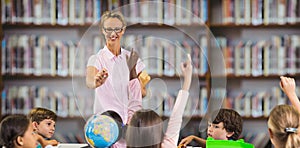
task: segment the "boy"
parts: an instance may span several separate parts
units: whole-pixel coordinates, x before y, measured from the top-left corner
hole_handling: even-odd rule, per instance
[[[43,147],[47,146],[48,145],[56,145],[59,143],[55,140],[50,140],[50,138],[54,135],[55,129],[55,123],[57,119],[57,115],[52,111],[44,108],[33,108],[30,112],[28,116],[32,123],[35,131],[36,132],[38,133],[38,140]],[[39,145],[38,147],[40,147]]]
[[[217,140],[238,140],[239,137],[242,132],[243,124],[242,117],[235,111],[231,109],[220,109],[218,113],[218,111],[214,111],[212,114],[211,118],[216,117],[215,118],[214,120],[210,119],[208,122],[208,126],[207,135]],[[181,140],[180,144],[179,142],[179,147],[185,147],[193,140],[194,140],[201,145],[199,146],[205,147],[206,143],[206,140],[192,135]]]

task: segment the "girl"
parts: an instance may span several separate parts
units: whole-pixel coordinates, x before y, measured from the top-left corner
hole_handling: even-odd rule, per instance
[[[300,137],[297,133],[299,132],[300,119],[300,115],[298,111],[294,108],[292,106],[286,105],[277,105],[271,112],[268,121],[268,129],[271,141],[275,148],[279,148],[283,147],[288,148],[296,148],[300,147]]]
[[[135,112],[127,128],[126,137],[127,148],[135,147],[152,148],[177,148],[177,142],[179,137],[179,133],[182,121],[182,117],[189,93],[188,91],[190,87],[192,75],[192,71],[191,58],[188,54],[188,59],[186,63],[181,65],[181,69],[184,77],[184,81],[182,89],[179,92],[168,124],[167,130],[165,134],[163,132],[163,122],[161,118],[154,111],[150,110],[145,110],[143,109]]]
[[[37,140],[37,136],[33,129],[33,127],[30,120],[24,115],[10,115],[2,120],[0,128],[1,144],[7,148],[36,148],[38,144]]]

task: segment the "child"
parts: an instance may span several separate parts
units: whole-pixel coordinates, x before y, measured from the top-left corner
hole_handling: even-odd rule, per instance
[[[288,97],[291,102],[293,106],[294,107],[287,105],[279,105],[273,108],[269,116],[268,123],[268,129],[271,141],[275,148],[282,147],[300,147],[300,138],[298,134],[300,123],[300,103],[295,91],[296,87],[295,80],[292,78],[281,76],[280,78],[281,80],[279,84],[281,88]]]
[[[30,120],[24,115],[10,115],[3,119],[0,124],[0,139],[1,145],[5,146],[7,148],[36,148],[38,144],[36,134],[33,129],[33,127]]]
[[[275,107],[274,107],[269,116],[268,123],[268,129],[271,141],[275,148],[285,147],[286,148],[296,148],[300,147],[300,137],[298,134],[300,127],[300,115],[298,111],[293,107],[288,105],[279,105]]]
[[[166,133],[163,136],[163,124],[162,120],[157,113],[151,110],[146,110],[142,109],[135,112],[133,116],[128,125],[126,135],[126,143],[128,148],[133,147],[156,147],[160,148],[161,147],[168,148],[177,147],[177,143],[180,129],[182,121],[182,117],[187,100],[189,95],[188,91],[190,87],[192,75],[192,71],[191,58],[188,54],[188,59],[186,63],[181,65],[181,69],[184,77],[184,81],[183,85],[182,90],[180,90],[176,100],[172,114],[171,114]]]
[[[221,109],[218,111],[213,112],[212,116],[210,117],[212,118],[216,115],[215,119],[212,119],[208,122],[208,126],[207,135],[217,140],[238,140],[239,137],[242,132],[243,121],[242,118],[239,113],[231,109]],[[180,144],[178,145],[181,147],[186,147],[193,139],[203,147],[205,147],[206,144],[206,140],[192,135],[181,140]]]
[[[38,140],[43,147],[47,145],[56,145],[59,143],[55,140],[50,140],[50,138],[54,135],[55,129],[55,123],[57,119],[57,115],[52,111],[48,109],[44,108],[35,108],[31,110],[28,116],[31,121],[35,131],[41,136],[38,136]]]

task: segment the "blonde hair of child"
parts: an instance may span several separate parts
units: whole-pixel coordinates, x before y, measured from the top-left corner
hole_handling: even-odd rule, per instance
[[[300,147],[300,136],[296,133],[300,132],[299,125],[300,115],[298,111],[293,107],[288,105],[277,105],[271,112],[268,121],[268,126],[271,130],[273,134],[274,138],[278,144],[284,147],[289,148],[296,147]]]

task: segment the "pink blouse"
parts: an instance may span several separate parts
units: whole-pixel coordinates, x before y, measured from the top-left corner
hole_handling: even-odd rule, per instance
[[[98,54],[93,55],[89,58],[87,66],[92,66],[96,67],[100,72],[103,68],[107,69],[108,73],[108,77],[105,83],[95,89],[94,113],[101,113],[108,110],[112,110],[116,112],[120,115],[122,119],[124,124],[126,124],[128,120],[129,116],[128,116],[131,111],[128,111],[129,99],[129,89],[130,85],[134,84],[136,82],[129,83],[129,72],[126,59],[126,55],[130,56],[130,52],[122,48],[120,55],[116,56],[110,52],[106,46],[97,53]],[[139,58],[136,68],[137,73],[141,72],[145,66]],[[138,90],[141,91],[141,89]]]

